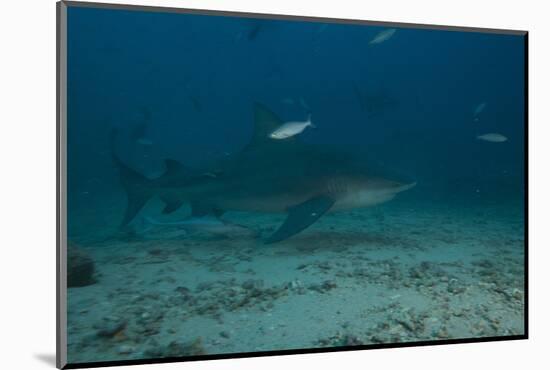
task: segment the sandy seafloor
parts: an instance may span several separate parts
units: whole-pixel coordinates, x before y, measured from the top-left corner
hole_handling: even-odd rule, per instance
[[[326,215],[305,231],[281,243],[264,245],[260,239],[224,238],[182,235],[159,239],[153,230],[147,239],[103,239],[103,235],[82,233],[76,226],[73,240],[87,250],[95,260],[97,284],[68,290],[68,358],[70,363],[275,350],[515,335],[524,334],[524,234],[523,205],[516,204],[457,202],[453,205],[395,200],[379,207]],[[249,226],[267,236],[283,221],[283,215],[273,215],[229,212],[223,219]],[[97,215],[89,210],[70,214],[85,225]],[[119,217],[123,204],[112,203],[113,218]],[[159,204],[152,203],[144,212],[158,215]],[[183,217],[185,209],[170,218]]]

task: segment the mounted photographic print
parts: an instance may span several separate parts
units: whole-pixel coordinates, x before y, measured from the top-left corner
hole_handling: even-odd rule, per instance
[[[527,338],[526,296],[527,208],[527,147],[526,32],[245,13],[72,2],[60,2],[58,12],[58,366],[68,368],[470,342]]]

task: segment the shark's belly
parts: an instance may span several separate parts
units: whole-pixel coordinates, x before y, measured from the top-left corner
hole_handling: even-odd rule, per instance
[[[395,197],[395,193],[386,191],[370,191],[348,192],[344,194],[332,194],[313,192],[288,193],[270,194],[269,196],[254,194],[247,196],[237,196],[233,197],[229,196],[222,198],[216,199],[214,203],[220,208],[229,211],[229,210],[249,212],[280,213],[286,212],[289,208],[305,202],[318,195],[329,195],[335,197],[335,202],[329,212],[341,211],[360,208],[365,208],[384,203],[391,200]]]
[[[306,195],[275,194],[277,195],[263,196],[256,196],[252,195],[248,197],[228,197],[224,199],[219,199],[214,202],[222,209],[238,211],[251,212],[278,213],[282,213],[287,212],[288,208],[307,201],[310,198]]]
[[[393,193],[382,191],[362,191],[364,192],[350,193],[346,194],[338,198],[335,203],[331,209],[331,211],[338,211],[361,208],[365,208],[373,206],[384,203],[391,200],[395,197],[395,194]]]

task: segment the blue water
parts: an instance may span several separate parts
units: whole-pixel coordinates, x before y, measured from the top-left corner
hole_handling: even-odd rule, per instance
[[[69,355],[71,362],[83,362],[205,353],[241,352],[340,345],[521,334],[523,329],[523,233],[525,137],[524,37],[520,35],[399,28],[391,38],[378,44],[368,44],[378,33],[392,27],[299,21],[68,7],[68,236],[96,259],[97,282],[89,287],[71,288]],[[117,269],[111,270],[110,263],[123,260],[129,270],[147,248],[164,248],[179,256],[181,252],[170,237],[155,245],[163,231],[126,246],[127,238],[114,237],[127,203],[113,157],[109,139],[113,128],[122,134],[117,143],[117,153],[127,165],[150,179],[163,174],[165,158],[177,160],[189,166],[207,168],[210,164],[236,154],[249,142],[253,129],[253,108],[256,101],[266,106],[285,121],[305,120],[310,111],[316,128],[308,128],[297,138],[304,143],[344,149],[387,176],[418,184],[382,207],[327,217],[299,234],[292,247],[272,245],[268,250],[258,241],[232,240],[233,251],[246,248],[249,267],[270,284],[266,253],[285,253],[286,249],[304,251],[303,243],[311,243],[317,232],[330,232],[332,244],[358,245],[375,260],[386,261],[402,276],[416,276],[414,264],[446,288],[439,295],[418,288],[415,292],[435,294],[432,303],[448,294],[470,294],[471,306],[465,315],[475,317],[471,332],[455,329],[469,324],[450,322],[444,329],[384,337],[373,332],[388,332],[383,316],[375,318],[380,324],[351,333],[358,312],[349,312],[349,324],[339,338],[332,326],[320,342],[297,336],[272,343],[243,346],[238,343],[258,342],[266,333],[234,334],[231,324],[203,332],[201,349],[164,344],[164,353],[143,338],[154,335],[164,338],[176,334],[164,329],[148,334],[135,328],[145,321],[138,303],[112,301],[105,313],[99,309],[89,320],[81,315],[71,321],[98,293],[124,295],[121,287],[114,287]],[[127,332],[119,338],[82,339],[101,323],[115,321],[125,314],[139,319],[127,318]],[[229,212],[227,217],[236,223],[263,228],[280,224],[281,216]],[[407,296],[408,286],[394,294],[413,319],[436,315],[433,307]],[[301,262],[314,265],[319,260],[357,258],[341,251],[321,248],[314,262],[291,253],[281,264]],[[207,255],[193,259],[199,275],[218,254],[233,253],[206,240]],[[476,289],[489,289],[496,301],[481,303],[483,293],[454,292],[452,278]],[[451,277],[442,283],[439,274],[422,260],[449,268],[452,261],[466,261],[461,271],[444,272]],[[499,299],[504,303],[500,322],[477,306],[494,305]],[[126,271],[134,282],[146,282],[152,277],[139,269]],[[508,141],[497,143],[476,139],[485,133],[501,133]],[[142,212],[161,219],[158,198]],[[190,316],[188,320],[197,332],[210,325]],[[241,269],[233,274],[222,267],[219,276],[241,280]],[[362,235],[353,225],[377,221]],[[150,287],[154,291],[175,291],[161,284]],[[294,276],[283,276],[272,284],[294,281]],[[506,295],[484,285],[506,286]],[[413,253],[409,260],[394,265],[396,258]],[[475,331],[480,320],[487,322],[485,332]],[[219,331],[227,332],[219,340],[208,339]],[[324,297],[332,289],[311,289]],[[285,318],[296,326],[303,316]],[[474,248],[478,241],[486,242],[487,250]],[[416,249],[402,241],[412,236]],[[163,251],[147,254],[143,258],[157,258]],[[498,326],[507,319],[516,323],[509,327]],[[485,108],[476,115],[475,109],[485,102]],[[326,278],[340,285],[337,275]],[[507,271],[503,281],[496,272]],[[164,305],[154,309],[164,313]]]

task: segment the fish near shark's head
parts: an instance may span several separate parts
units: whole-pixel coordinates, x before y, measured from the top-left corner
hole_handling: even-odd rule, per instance
[[[333,180],[344,185],[339,185],[329,184],[329,190],[333,189],[335,198],[337,199],[334,209],[344,209],[363,208],[372,206],[390,201],[399,193],[412,188],[416,185],[416,182],[407,184],[382,178],[362,176],[358,177],[352,177]]]

